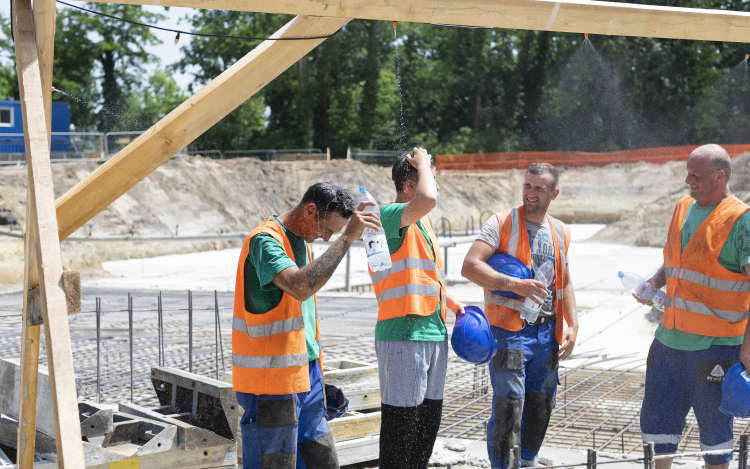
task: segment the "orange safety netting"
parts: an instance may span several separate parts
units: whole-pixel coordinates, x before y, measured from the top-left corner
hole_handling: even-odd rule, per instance
[[[533,163],[544,162],[559,166],[574,167],[591,166],[600,167],[615,163],[620,164],[630,164],[642,162],[661,164],[671,161],[687,160],[690,154],[697,146],[692,144],[683,146],[663,147],[597,153],[593,152],[551,151],[539,151],[484,153],[448,155],[436,155],[438,173],[442,174],[453,173],[494,172],[504,171],[515,169],[523,170]],[[727,144],[722,146],[733,157],[745,152],[750,152],[750,144]]]

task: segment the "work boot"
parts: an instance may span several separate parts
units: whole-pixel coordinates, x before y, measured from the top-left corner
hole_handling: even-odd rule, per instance
[[[413,453],[413,448],[417,434],[417,425],[419,414],[419,407],[400,407],[382,404],[381,409],[381,426],[379,446],[380,450],[380,469],[411,469],[410,463]]]
[[[411,469],[426,469],[428,465],[434,446],[441,422],[442,408],[442,400],[425,399],[422,403],[417,426],[417,433],[416,438],[412,452],[411,463]]]

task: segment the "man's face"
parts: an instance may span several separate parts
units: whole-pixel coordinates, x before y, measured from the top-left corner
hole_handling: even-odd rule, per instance
[[[406,182],[405,188],[409,191],[414,194],[416,193],[416,189],[418,184],[418,180],[414,179],[415,180],[409,179]],[[433,178],[436,182],[436,188],[439,193],[439,185],[436,180],[436,170],[433,166],[433,168],[431,168],[431,173]]]
[[[560,189],[551,190],[552,180],[552,175],[548,173],[544,173],[540,175],[535,175],[527,172],[525,179],[523,190],[523,205],[525,213],[545,213],[552,200],[556,198]]]
[[[346,226],[348,219],[343,217],[337,213],[330,213],[324,217],[322,215],[313,217],[313,222],[310,226],[310,233],[304,236],[307,243],[312,243],[318,239],[328,242],[332,235],[342,230]]]
[[[720,184],[717,172],[711,163],[709,158],[700,156],[692,156],[688,159],[687,166],[687,170],[688,174],[685,181],[690,187],[690,194],[699,204],[704,200],[712,198]]]

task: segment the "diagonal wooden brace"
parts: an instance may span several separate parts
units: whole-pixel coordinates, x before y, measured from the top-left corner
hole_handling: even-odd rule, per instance
[[[63,240],[168,160],[179,151],[260,90],[267,84],[304,56],[325,39],[313,39],[297,41],[265,41],[174,110],[57,200],[57,212],[59,227],[59,239]],[[327,36],[333,34],[347,23],[350,19],[297,16],[271,37],[278,38],[298,38]]]

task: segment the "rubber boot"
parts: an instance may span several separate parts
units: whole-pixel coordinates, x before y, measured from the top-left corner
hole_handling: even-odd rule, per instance
[[[380,450],[380,469],[410,469],[410,463],[412,456],[412,451],[417,433],[417,425],[420,407],[400,407],[382,404],[381,409],[381,426],[379,446]]]
[[[412,452],[411,463],[411,469],[426,469],[432,454],[437,435],[440,427],[442,412],[442,400],[437,400],[425,399],[422,403],[417,426],[417,433],[416,438]]]

